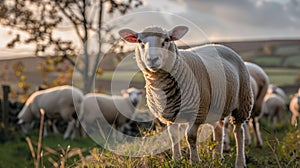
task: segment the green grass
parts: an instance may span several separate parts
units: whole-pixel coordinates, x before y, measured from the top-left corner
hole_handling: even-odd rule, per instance
[[[2,144],[0,144],[0,167],[21,168],[26,167],[30,168],[34,166],[33,159],[30,150],[23,134],[15,132],[13,139]],[[62,135],[49,134],[45,139],[44,137],[42,142],[43,146],[49,147],[55,150],[59,153],[61,153],[63,148],[64,150],[70,145],[71,149],[76,147],[77,148],[81,148],[84,154],[87,155],[91,149],[95,146],[94,142],[88,138],[75,138],[75,140],[63,140]],[[47,167],[52,167],[52,164],[48,161],[49,157],[50,157],[57,161],[60,159],[57,155],[50,154],[44,149],[43,151],[44,155],[43,160],[43,164]],[[38,138],[37,131],[33,131],[29,137],[33,143],[36,144]],[[68,160],[67,165],[74,165],[78,161],[79,157],[74,156]],[[34,145],[34,150],[36,150],[36,146]]]
[[[300,72],[300,70],[299,69],[283,68],[264,68],[264,70],[267,74],[270,80],[270,83],[275,84],[280,86],[287,85],[294,85],[297,76]]]
[[[216,143],[209,141],[199,143],[199,154],[202,161],[196,165],[190,165],[188,158],[188,151],[186,142],[184,140],[181,142],[182,148],[183,159],[176,161],[172,160],[171,151],[167,150],[159,154],[150,156],[138,157],[121,156],[113,153],[97,145],[90,138],[77,138],[73,141],[69,140],[63,140],[61,135],[50,134],[48,137],[44,138],[42,144],[55,150],[60,154],[63,155],[69,145],[73,149],[80,148],[84,156],[89,156],[87,162],[84,164],[88,167],[162,167],[202,167],[233,167],[235,160],[235,150],[233,136],[230,132],[231,144],[230,152],[224,154],[225,159],[223,160],[212,158],[212,149]],[[299,128],[294,128],[289,124],[290,116],[288,112],[285,112],[280,118],[280,122],[273,128],[269,122],[263,118],[260,121],[261,130],[264,143],[262,148],[255,148],[253,142],[251,147],[246,147],[247,165],[249,168],[260,167],[280,167],[278,166],[295,168],[300,166],[300,132]],[[29,148],[25,140],[25,137],[20,133],[14,133],[14,138],[0,145],[0,167],[33,167],[33,160],[31,156]],[[43,164],[46,167],[53,167],[49,160],[51,158],[58,163],[60,159],[59,155],[51,154],[44,148]],[[67,159],[66,167],[81,167],[83,163],[78,155],[76,155]],[[124,147],[127,147],[129,151],[135,149],[138,144],[134,144],[127,142],[120,144]],[[33,131],[30,137],[31,137],[32,142],[37,142],[37,131]],[[159,142],[157,145],[161,145]]]

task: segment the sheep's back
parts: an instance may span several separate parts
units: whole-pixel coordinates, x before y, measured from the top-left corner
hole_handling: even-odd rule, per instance
[[[276,115],[278,115],[274,113],[282,113],[285,107],[285,101],[279,96],[275,94],[271,94],[273,95],[268,96],[266,100],[265,98],[263,112],[268,114],[272,116]]]
[[[261,115],[262,113],[262,105],[263,101],[268,89],[269,85],[269,79],[267,75],[263,70],[262,68],[255,64],[247,62],[245,62],[247,68],[250,74],[255,80],[257,84],[258,92],[255,98],[253,99],[255,100],[254,105],[252,112],[252,117],[256,117]]]
[[[239,102],[241,99],[240,93],[243,92],[247,93],[250,95],[247,100],[250,101],[246,106],[247,106],[243,115],[247,116],[251,108],[251,93],[250,89],[249,76],[248,72],[243,62],[239,56],[232,50],[224,46],[218,45],[207,45],[199,47],[193,48],[186,51],[180,50],[181,54],[186,62],[190,65],[190,68],[194,70],[195,75],[198,80],[199,87],[201,90],[201,101],[207,100],[207,97],[211,97],[211,101],[205,103],[210,103],[214,105],[210,106],[210,110],[219,110],[213,112],[221,113],[224,111],[222,118],[228,115],[235,109],[244,109],[241,107],[239,107],[239,103],[243,104],[243,102]],[[203,90],[210,90],[209,95],[203,94]],[[211,81],[207,83],[203,85],[204,81]],[[246,86],[241,87],[242,83],[244,85],[246,82]],[[220,107],[215,108],[214,106],[219,106]],[[244,89],[242,92],[240,89]],[[219,62],[216,64],[215,62]],[[204,64],[204,68],[202,67]]]
[[[122,114],[128,115],[131,115],[132,111],[131,107],[129,103],[130,103],[129,99],[121,96],[111,96],[103,94],[90,94],[86,95],[82,103],[84,107],[84,113],[88,113],[88,118],[91,117],[90,121],[91,119],[95,117],[102,117],[103,114],[103,116],[107,121],[107,122],[111,124],[120,118],[124,116]],[[122,115],[120,112],[121,111]],[[101,116],[100,113],[102,114]]]

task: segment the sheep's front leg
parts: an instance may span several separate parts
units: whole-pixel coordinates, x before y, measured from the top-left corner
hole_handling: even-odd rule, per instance
[[[57,119],[56,121],[55,119],[52,123],[52,127],[54,134],[59,134],[59,132],[56,126]]]
[[[64,135],[63,138],[66,139],[68,138],[71,132],[74,128],[75,124],[75,120],[74,119],[72,120],[69,122],[68,121],[68,125]]]
[[[196,162],[200,162],[200,160],[197,149],[197,136],[199,125],[197,124],[189,124],[189,128],[187,130],[186,136],[189,148],[190,156],[190,162],[192,163]]]
[[[236,123],[238,124],[234,124],[234,128],[233,131],[236,143],[236,149],[237,153],[235,165],[236,168],[241,168],[246,167],[245,157],[244,148],[244,132],[243,128],[242,123]]]
[[[217,141],[217,144],[214,150],[214,157],[216,157],[216,156],[222,159],[223,159],[223,150],[224,134],[224,122],[225,121],[221,120],[217,122],[215,128],[215,141]]]
[[[254,136],[255,134],[256,146],[258,147],[262,147],[263,141],[262,143],[262,138],[260,132],[258,118],[256,117],[254,118],[253,118],[252,122],[253,122]]]
[[[172,153],[173,159],[181,159],[182,155],[181,156],[180,143],[180,137],[179,128],[179,124],[172,124],[174,125],[169,125],[168,128],[168,132],[171,140],[172,146]]]

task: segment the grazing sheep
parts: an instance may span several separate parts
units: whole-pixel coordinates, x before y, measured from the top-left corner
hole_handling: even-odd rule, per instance
[[[289,108],[292,114],[291,123],[293,125],[296,127],[297,127],[297,117],[300,117],[300,89],[299,87],[298,93],[293,95],[291,100],[290,103]]]
[[[79,121],[83,124],[83,126],[87,132],[92,131],[91,124],[95,124],[97,120],[101,120],[105,119],[110,125],[114,125],[117,129],[124,125],[134,112],[135,108],[138,104],[141,98],[139,97],[145,92],[142,89],[130,88],[126,90],[122,90],[122,96],[111,96],[109,95],[92,93],[85,95],[82,104],[79,117]],[[100,128],[105,131],[109,131],[111,128]]]
[[[253,91],[254,100],[254,104],[251,115],[251,120],[255,137],[256,146],[258,147],[262,147],[263,142],[262,141],[261,135],[259,127],[259,118],[263,115],[262,111],[262,107],[263,101],[268,89],[269,85],[269,79],[267,75],[262,68],[257,65],[253,63],[248,62],[244,62],[249,72],[251,77],[255,80],[251,81],[256,83],[252,84],[251,84]],[[248,144],[250,144],[250,138],[248,138]],[[250,132],[249,131],[248,127],[246,131],[246,132]]]
[[[200,161],[196,146],[198,128],[208,120],[217,124],[215,128],[216,140],[219,142],[216,148],[222,159],[223,131],[223,119],[227,116],[231,115],[234,126],[234,131],[237,147],[236,167],[245,167],[245,163],[243,131],[242,125],[250,116],[253,100],[252,92],[250,86],[249,74],[244,64],[239,55],[232,50],[224,46],[218,45],[207,45],[186,50],[178,50],[174,42],[186,34],[188,27],[184,26],[177,26],[171,30],[167,31],[159,27],[150,27],[145,29],[140,34],[129,29],[123,29],[119,31],[120,36],[128,42],[138,43],[135,51],[136,61],[138,66],[143,73],[146,81],[146,92],[147,104],[151,112],[164,123],[168,125],[168,129],[172,145],[173,158],[177,159],[181,158],[179,128],[179,124],[184,123],[188,124],[186,131],[186,139],[189,145],[190,157],[190,162],[194,163]]]
[[[27,100],[23,108],[18,116],[19,122],[17,123],[22,124],[22,128],[25,133],[28,133],[28,125],[32,123],[36,119],[40,118],[40,109],[45,109],[45,118],[53,119],[60,116],[63,120],[68,122],[68,126],[63,137],[64,139],[68,138],[71,132],[76,130],[74,129],[76,118],[76,111],[80,109],[80,107],[83,97],[83,93],[77,88],[70,86],[66,85],[64,86],[59,86],[44,90],[34,92]],[[74,138],[75,134],[74,135],[74,131],[71,138]]]
[[[285,102],[286,103],[288,103],[287,99],[288,100],[286,93],[285,94],[284,90],[277,86],[272,84],[270,84],[268,89],[267,94],[275,94],[281,97]]]
[[[273,120],[273,126],[274,128],[276,124],[279,119],[281,113],[282,114],[284,112],[285,108],[285,103],[284,99],[280,96],[276,94],[272,93],[272,94],[269,93],[265,96],[263,104],[262,109],[263,114],[268,117],[268,119],[271,123]]]

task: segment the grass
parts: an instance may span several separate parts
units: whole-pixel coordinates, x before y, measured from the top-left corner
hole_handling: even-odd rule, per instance
[[[225,159],[223,160],[212,158],[212,149],[216,143],[209,141],[199,143],[199,154],[202,161],[196,165],[190,165],[188,158],[188,152],[186,142],[182,140],[182,151],[184,158],[177,161],[172,160],[170,149],[156,155],[140,157],[121,156],[113,153],[97,145],[90,138],[81,138],[79,137],[72,141],[70,140],[63,140],[61,135],[49,134],[47,138],[43,138],[42,147],[43,155],[42,162],[45,167],[53,167],[53,163],[50,162],[56,162],[60,161],[62,157],[72,152],[73,149],[80,149],[86,158],[84,164],[88,167],[163,167],[188,167],[233,167],[235,159],[235,152],[233,136],[231,133],[230,136],[232,144],[229,152],[224,154]],[[249,168],[260,167],[288,167],[295,168],[300,166],[300,130],[291,126],[289,122],[290,117],[288,112],[281,116],[282,121],[273,128],[270,123],[263,118],[260,120],[262,136],[263,136],[264,144],[262,148],[255,148],[253,142],[251,147],[246,147],[247,165]],[[0,145],[0,167],[33,167],[34,163],[27,143],[23,134],[16,132],[14,135],[14,139],[5,143]],[[80,167],[83,163],[80,156],[75,154],[68,158],[66,157],[65,167]],[[38,142],[38,131],[36,130],[32,132],[30,137],[32,142]],[[138,144],[131,144],[127,142],[122,144],[132,150]],[[47,147],[57,151],[55,152],[48,152]],[[162,145],[158,143],[157,145]]]

